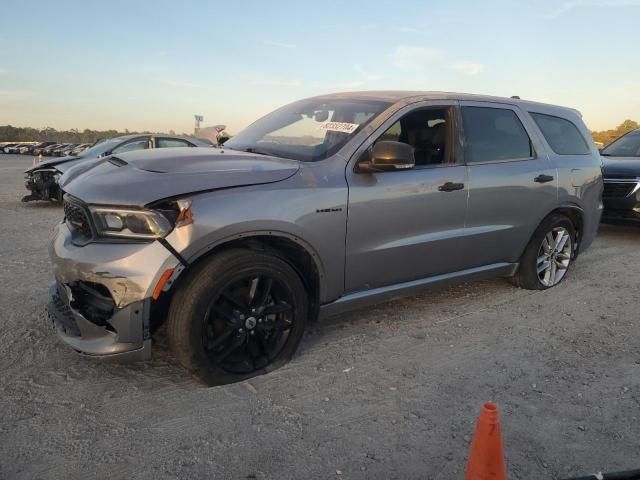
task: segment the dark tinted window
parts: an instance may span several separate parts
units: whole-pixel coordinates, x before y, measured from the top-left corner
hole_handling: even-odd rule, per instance
[[[141,138],[143,139],[138,139],[128,142],[113,149],[111,153],[115,154],[144,149],[148,148],[148,138]]]
[[[413,147],[416,166],[436,165],[446,163],[449,155],[449,109],[434,108],[414,111],[405,115],[391,126],[376,141],[395,141],[405,143]]]
[[[562,118],[543,114],[530,112],[531,115],[543,134],[548,143],[554,152],[561,155],[577,155],[590,154],[590,150],[588,145],[576,126],[569,120]]]
[[[634,157],[640,157],[640,130],[635,130],[619,138],[602,150],[602,155],[609,156]]]
[[[191,147],[192,145],[185,140],[168,138],[156,138],[156,147],[159,148],[183,147]]]
[[[466,139],[466,158],[468,162],[479,162],[505,160],[525,159],[533,156],[531,142],[522,124],[513,110],[484,107],[463,107],[462,112],[464,131]]]

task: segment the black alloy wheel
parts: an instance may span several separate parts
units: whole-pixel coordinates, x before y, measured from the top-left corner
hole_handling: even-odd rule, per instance
[[[167,322],[167,333],[170,347],[178,362],[193,372],[208,385],[216,385],[235,382],[271,371],[283,365],[293,356],[302,337],[307,321],[308,303],[307,294],[302,279],[289,263],[275,254],[245,249],[230,249],[213,255],[188,271],[171,300]]]
[[[285,344],[293,323],[293,301],[291,292],[276,278],[271,275],[249,275],[227,286],[211,303],[204,318],[203,339],[203,346],[211,362],[227,372],[237,374],[248,374],[265,367],[276,358]]]

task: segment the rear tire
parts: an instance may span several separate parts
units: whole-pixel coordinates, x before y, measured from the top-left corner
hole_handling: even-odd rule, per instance
[[[519,267],[514,277],[514,282],[518,287],[531,290],[543,290],[558,285],[564,278],[575,256],[576,234],[573,224],[566,216],[558,214],[553,214],[546,218],[535,231],[521,258]]]
[[[276,256],[245,249],[232,249],[215,255],[191,271],[174,295],[168,312],[167,333],[170,348],[179,363],[210,386],[236,382],[275,370],[289,361],[295,352],[302,338],[308,315],[307,293],[300,277],[288,263]]]

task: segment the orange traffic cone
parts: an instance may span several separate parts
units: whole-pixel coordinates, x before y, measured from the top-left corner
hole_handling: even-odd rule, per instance
[[[506,468],[504,458],[497,405],[488,401],[483,406],[478,418],[465,473],[465,480],[506,480]]]

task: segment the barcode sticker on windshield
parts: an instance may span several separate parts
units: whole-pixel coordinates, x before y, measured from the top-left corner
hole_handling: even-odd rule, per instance
[[[359,124],[350,123],[342,122],[325,122],[321,124],[320,129],[325,130],[336,132],[340,132],[350,134],[354,132],[359,126]]]

